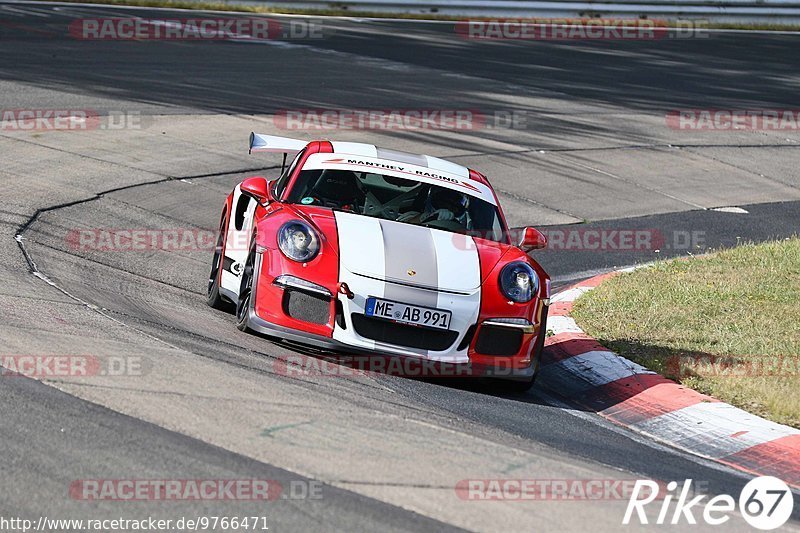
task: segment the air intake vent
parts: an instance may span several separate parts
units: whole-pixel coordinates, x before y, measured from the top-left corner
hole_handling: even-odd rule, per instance
[[[457,339],[459,332],[448,330],[440,330],[400,324],[384,320],[368,317],[362,314],[353,313],[351,316],[356,333],[363,337],[380,342],[404,347],[437,351],[448,350]]]

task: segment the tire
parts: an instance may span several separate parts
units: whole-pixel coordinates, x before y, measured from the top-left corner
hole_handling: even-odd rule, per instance
[[[239,298],[236,308],[236,315],[237,319],[236,326],[240,331],[248,331],[248,316],[251,303],[252,288],[254,281],[256,252],[255,247],[255,236],[253,238],[248,256],[243,270],[239,294]]]
[[[524,380],[518,380],[508,381],[505,388],[508,392],[517,393],[524,393],[530,390],[534,384],[537,376],[536,370],[531,378]]]
[[[548,308],[546,305],[543,310],[540,329],[540,334],[537,339],[532,362],[534,369],[533,375],[528,379],[521,381],[508,381],[506,388],[509,392],[522,393],[527,392],[534,384],[539,374],[542,356],[547,329],[547,320]]]
[[[224,253],[223,249],[225,237],[225,229],[226,215],[223,214],[219,230],[210,272],[207,289],[207,304],[211,307],[220,310],[229,312],[232,311],[232,304],[222,297],[219,291],[219,287],[224,258]]]

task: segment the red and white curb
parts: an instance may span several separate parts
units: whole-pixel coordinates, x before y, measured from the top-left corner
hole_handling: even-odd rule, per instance
[[[540,379],[547,382],[548,387],[607,419],[675,447],[753,474],[776,476],[795,488],[800,488],[800,430],[769,421],[678,384],[610,351],[584,332],[569,315],[574,301],[620,271],[596,276],[573,286],[554,296],[549,312],[548,327],[554,334],[544,342],[547,347],[540,371]]]

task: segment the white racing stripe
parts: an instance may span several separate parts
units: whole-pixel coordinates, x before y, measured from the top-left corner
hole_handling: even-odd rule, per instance
[[[436,307],[439,284],[437,257],[437,250],[431,231],[424,228],[420,231],[406,225],[381,220],[380,225],[383,237],[384,272],[380,279],[400,282],[386,284],[385,294],[387,299],[400,302],[411,302],[427,307]],[[411,284],[433,289],[422,291],[404,284]],[[409,229],[413,230],[413,234],[409,235]]]
[[[385,271],[385,260],[383,236],[380,225],[380,220],[376,218],[360,216],[337,211],[335,215],[338,234],[340,263],[341,267],[351,272],[373,276],[382,276]]]
[[[347,142],[335,142],[337,141],[331,143],[335,154],[348,154],[369,157],[373,158],[377,157],[377,148],[373,145],[361,143]]]
[[[471,239],[445,231],[336,211],[341,266],[353,273],[408,285],[414,285],[436,290],[470,293],[480,288],[480,264],[476,247]]]
[[[472,237],[435,230],[429,230],[431,234],[436,253],[436,258],[438,278],[438,286],[444,289],[473,291],[481,285],[480,263],[477,248]]]
[[[475,245],[459,247],[449,232],[342,212],[336,212],[340,264],[339,281],[346,282],[355,295],[353,299],[341,299],[348,327],[334,329],[334,338],[352,345],[380,349],[394,353],[411,353],[441,361],[468,362],[466,350],[457,351],[458,342],[454,342],[448,350],[438,351],[385,345],[378,347],[375,342],[356,336],[352,326],[352,314],[363,314],[368,296],[382,297],[396,302],[451,311],[452,315],[449,329],[459,332],[458,341],[470,326],[476,322],[480,308],[480,263]]]
[[[471,301],[471,304],[463,308],[466,315],[457,317],[453,324],[463,323],[467,326],[460,331],[466,331],[466,328],[477,322],[480,309],[481,295],[480,285],[481,281],[480,260],[477,247],[472,237],[440,231],[431,231],[436,254],[438,281],[438,286],[444,288],[450,287],[463,288],[470,288],[471,295],[456,297],[460,299]],[[438,292],[436,307],[440,309],[454,309],[454,295],[443,292]]]
[[[234,188],[231,212],[226,215],[229,221],[226,242],[226,248],[223,255],[223,267],[220,279],[221,288],[238,297],[242,277],[224,268],[226,258],[231,263],[243,268],[249,254],[250,239],[252,234],[254,216],[257,203],[241,192],[240,184]],[[241,229],[235,228],[235,216],[239,202],[246,202],[247,208],[243,216],[243,223]]]
[[[469,171],[461,165],[442,159],[425,155],[424,158],[426,159],[428,168],[445,171],[464,178],[469,178]]]

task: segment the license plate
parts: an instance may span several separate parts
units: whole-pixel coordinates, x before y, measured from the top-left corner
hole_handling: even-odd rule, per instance
[[[367,299],[365,311],[366,316],[381,318],[391,320],[400,323],[443,329],[449,329],[452,314],[450,311],[424,307],[395,302],[373,297]]]

